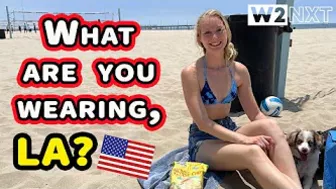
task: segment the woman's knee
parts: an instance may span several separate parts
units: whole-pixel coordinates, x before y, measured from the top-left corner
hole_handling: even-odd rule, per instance
[[[281,139],[285,139],[285,135],[284,133],[275,120],[269,119],[264,119],[266,120],[262,120],[261,125],[262,130],[263,130],[265,135],[271,136],[273,139],[277,140]]]
[[[255,167],[256,166],[260,165],[261,162],[265,162],[267,159],[268,158],[264,151],[257,145],[248,145],[247,147],[248,149],[246,154],[244,154],[246,158],[246,167],[250,169]]]

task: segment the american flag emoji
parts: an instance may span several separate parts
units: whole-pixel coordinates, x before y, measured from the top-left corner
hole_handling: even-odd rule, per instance
[[[155,146],[139,142],[121,138],[108,135],[105,135],[104,138],[100,156],[99,157],[97,168],[103,170],[125,175],[142,179],[147,179],[149,175],[155,149]]]

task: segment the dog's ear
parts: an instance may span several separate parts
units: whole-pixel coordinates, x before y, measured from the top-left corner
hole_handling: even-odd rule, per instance
[[[286,138],[288,143],[290,146],[294,146],[296,142],[298,134],[299,134],[300,131],[301,133],[301,129],[297,129],[293,131],[287,134],[286,133]]]
[[[314,131],[316,130],[312,131],[314,134],[314,140],[316,144],[316,146],[320,149],[323,147],[324,143],[324,138],[323,133],[319,132],[321,131]]]

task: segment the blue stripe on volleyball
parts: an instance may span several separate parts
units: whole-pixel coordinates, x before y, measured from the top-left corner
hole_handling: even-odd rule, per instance
[[[274,111],[270,116],[273,116],[277,115],[278,111],[277,109],[275,110]]]
[[[273,113],[272,112],[271,116],[277,116],[280,112],[280,107],[277,107]]]
[[[270,98],[270,102],[277,102],[282,104],[282,101],[278,98]]]
[[[267,111],[269,111],[269,109],[266,104],[265,100],[264,99],[261,103],[262,107]]]

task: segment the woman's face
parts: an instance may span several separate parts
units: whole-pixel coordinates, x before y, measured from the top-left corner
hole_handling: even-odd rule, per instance
[[[225,47],[227,43],[227,38],[225,26],[223,22],[219,17],[215,16],[206,16],[200,21],[199,30],[198,40],[202,43],[207,52],[223,52]]]

